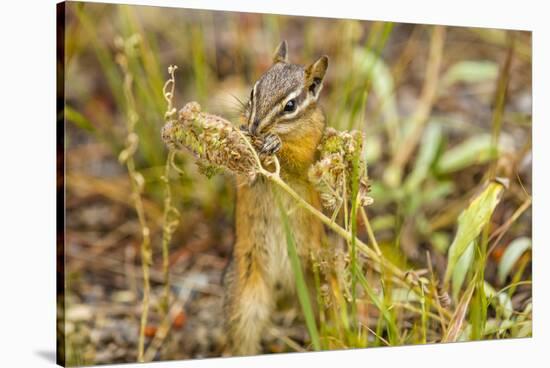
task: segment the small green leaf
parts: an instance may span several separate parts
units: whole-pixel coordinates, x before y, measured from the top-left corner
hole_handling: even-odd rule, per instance
[[[500,146],[496,151],[492,145],[492,139],[490,134],[484,134],[480,135],[476,135],[466,140],[460,144],[450,149],[443,154],[436,165],[436,171],[441,174],[445,174],[453,172],[475,164],[482,164],[496,157],[497,157]]]
[[[500,261],[498,268],[498,278],[500,283],[503,284],[510,273],[512,269],[515,264],[519,259],[523,253],[532,247],[532,242],[530,238],[525,237],[521,237],[512,241],[506,249]]]
[[[459,292],[463,284],[467,274],[471,267],[474,259],[475,242],[471,242],[463,253],[458,260],[452,275],[452,290],[453,300],[458,300]]]
[[[447,181],[439,180],[433,185],[427,187],[420,191],[418,195],[421,199],[421,203],[434,203],[434,202],[444,198],[450,194],[452,194],[455,189],[455,185],[452,181]]]
[[[442,134],[440,125],[433,122],[428,124],[423,136],[419,153],[415,162],[414,169],[408,177],[404,185],[406,190],[410,193],[418,189],[423,180],[427,177],[429,170],[435,159],[442,140]]]
[[[442,79],[441,86],[444,88],[458,82],[473,83],[495,80],[498,75],[498,71],[499,67],[497,63],[492,61],[478,60],[467,60],[458,62],[452,65],[445,74]]]
[[[458,226],[454,240],[449,248],[448,257],[448,262],[444,280],[445,285],[448,285],[457,263],[459,259],[467,248],[478,236],[483,228],[490,219],[494,210],[500,201],[505,185],[502,180],[494,180],[488,184],[482,192],[472,200],[468,207],[462,212],[458,219]]]
[[[73,123],[77,126],[89,132],[93,132],[96,130],[92,123],[83,115],[79,112],[71,107],[66,105],[65,108],[65,119]]]
[[[420,300],[419,296],[415,293],[411,292],[410,289],[402,288],[397,288],[392,290],[391,296],[391,300],[394,302],[401,303],[415,303],[420,301]]]
[[[397,340],[399,335],[396,321],[394,316],[389,309],[388,309],[383,301],[383,297],[379,297],[372,288],[369,284],[361,270],[356,270],[358,281],[374,304],[378,308],[387,324],[388,329],[388,333],[390,342],[393,342]]]
[[[381,135],[376,134],[371,135],[373,136],[369,135],[368,144],[364,146],[365,153],[364,158],[365,156],[365,162],[369,163],[369,165],[373,165],[373,164],[378,162],[383,153],[383,140]]]
[[[532,336],[532,321],[525,321],[523,325],[520,330],[515,337],[519,338],[528,337]]]
[[[398,118],[397,106],[395,98],[395,91],[393,77],[389,68],[384,61],[384,60],[374,53],[364,48],[359,48],[355,50],[354,56],[354,60],[360,64],[358,70],[365,74],[372,82],[373,89],[383,105],[383,112],[385,119],[395,122]]]
[[[502,313],[504,318],[509,319],[512,315],[513,311],[513,307],[512,302],[509,295],[503,291],[498,292],[488,283],[484,281],[484,289],[487,299],[494,299],[494,302],[502,309]]]
[[[436,250],[442,254],[446,253],[449,247],[451,241],[450,236],[445,232],[441,231],[437,231],[432,233],[430,237],[432,245]]]

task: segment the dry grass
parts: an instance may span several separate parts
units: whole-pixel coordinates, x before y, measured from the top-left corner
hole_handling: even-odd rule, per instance
[[[232,233],[233,193],[231,176],[214,169],[220,164],[249,175],[265,175],[292,195],[292,190],[275,174],[262,168],[245,138],[227,121],[235,121],[255,79],[269,66],[272,50],[282,38],[289,40],[291,60],[306,63],[322,53],[330,55],[330,66],[321,99],[333,132],[358,131],[349,141],[358,143],[353,155],[345,158],[333,149],[312,169],[311,175],[325,195],[326,213],[315,212],[338,236],[331,262],[340,271],[337,284],[328,284],[322,275],[326,264],[319,260],[316,295],[324,307],[317,318],[318,348],[325,349],[491,339],[531,336],[531,65],[530,34],[521,32],[245,14],[222,13],[102,4],[69,4],[67,14],[67,138],[68,242],[68,309],[84,305],[101,310],[94,303],[98,287],[104,294],[102,301],[127,291],[130,302],[110,301],[109,309],[123,312],[107,320],[140,326],[139,300],[152,307],[142,324],[143,341],[129,342],[125,351],[117,344],[112,357],[102,355],[103,346],[95,348],[90,336],[102,331],[101,317],[79,322],[68,321],[74,328],[67,334],[68,364],[89,364],[107,359],[123,362],[138,359],[170,359],[221,355],[220,343],[208,334],[209,344],[190,340],[200,328],[200,307],[205,300],[219,298],[218,276],[230,251]],[[316,338],[301,340],[297,320],[288,317],[265,348],[266,352],[312,349]],[[190,146],[192,152],[169,155],[160,136],[164,116],[170,122],[164,136],[177,136],[172,147]],[[184,119],[178,118],[173,101],[197,101],[208,114],[189,108]],[[187,313],[184,334],[171,325],[181,312]],[[179,64],[178,73],[165,85],[167,65]],[[193,143],[176,134],[184,128],[194,132]],[[110,214],[88,218],[106,205]],[[146,249],[142,270],[135,255]],[[206,129],[192,130],[202,118],[207,120]],[[196,167],[197,158],[216,164]],[[328,35],[321,45],[314,36],[320,33]],[[140,275],[150,264],[150,277]],[[114,287],[106,281],[118,274]],[[205,142],[217,150],[204,151]],[[188,352],[181,346],[199,346]],[[366,194],[368,176],[372,191]]]

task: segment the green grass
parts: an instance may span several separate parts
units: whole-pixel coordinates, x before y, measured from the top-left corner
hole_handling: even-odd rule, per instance
[[[296,288],[299,301],[301,306],[312,343],[313,349],[319,351],[321,348],[318,329],[316,324],[315,317],[311,302],[309,297],[310,293],[303,274],[302,263],[298,255],[295,240],[291,230],[288,216],[280,201],[279,194],[275,192],[278,204],[280,214],[283,224],[285,232],[288,253],[295,278]]]
[[[86,87],[79,88],[77,83],[68,85],[66,117],[72,131],[107,146],[115,159],[125,144],[123,76],[116,62],[117,37],[137,40],[136,46],[126,51],[129,70],[134,77],[135,109],[140,119],[135,129],[140,141],[135,157],[137,170],[145,177],[143,197],[162,208],[166,182],[162,180],[167,152],[159,137],[166,105],[161,91],[169,64],[179,65],[175,103],[179,107],[189,100],[198,100],[206,109],[214,105],[221,116],[228,116],[232,109],[219,104],[233,94],[245,101],[253,82],[269,64],[272,50],[283,37],[289,40],[291,60],[307,64],[323,53],[330,56],[328,75],[321,99],[330,125],[340,129],[360,129],[366,134],[365,146],[374,203],[368,210],[369,224],[367,228],[356,199],[357,183],[353,174],[351,191],[336,221],[354,236],[345,247],[345,260],[338,279],[328,286],[332,293],[332,305],[325,305],[322,293],[326,282],[317,266],[313,267],[315,285],[306,285],[295,250],[295,241],[287,226],[286,240],[296,279],[297,289],[313,350],[532,336],[531,291],[530,173],[520,169],[521,161],[530,154],[531,115],[515,109],[513,102],[523,93],[530,95],[530,42],[526,33],[448,28],[436,90],[426,120],[412,125],[420,104],[434,27],[335,19],[332,27],[343,32],[333,32],[321,45],[313,36],[328,28],[329,20],[293,19],[273,15],[248,18],[249,24],[236,14],[226,13],[214,19],[210,13],[96,4],[68,6],[69,25],[77,31],[69,35],[67,79],[78,82],[85,72]],[[172,205],[184,218],[199,211],[208,229],[233,223],[233,190],[229,176],[215,176],[210,180],[198,174],[191,157],[180,153],[176,161],[183,170],[178,177],[170,177]],[[407,275],[418,288],[414,292],[385,268],[376,268],[357,247],[355,237],[380,247],[383,256]],[[415,146],[395,175],[393,162],[417,125],[420,129]],[[163,226],[161,218],[150,218],[152,233],[161,234]],[[314,315],[308,287],[322,308]],[[501,177],[509,180],[507,189],[494,178]],[[273,40],[273,45],[257,44],[259,39]],[[461,43],[474,39],[470,49]],[[452,297],[451,303],[445,303],[444,293]],[[403,177],[393,185],[392,175]],[[518,137],[514,144],[509,143],[511,136]],[[511,303],[521,296],[523,303]],[[516,72],[511,71],[513,55]],[[152,246],[160,252],[160,242]],[[285,225],[290,220],[282,213]],[[297,21],[303,28],[292,27]]]

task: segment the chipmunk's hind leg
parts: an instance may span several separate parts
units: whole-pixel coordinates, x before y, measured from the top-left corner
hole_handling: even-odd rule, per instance
[[[228,333],[228,341],[233,355],[254,355],[260,353],[262,336],[269,321],[271,313],[273,309],[273,294],[270,289],[259,269],[252,267],[250,272],[243,274],[239,274],[236,269],[236,260],[233,260],[226,272],[224,279],[224,286],[226,290],[224,304],[224,309],[226,316],[226,326]]]

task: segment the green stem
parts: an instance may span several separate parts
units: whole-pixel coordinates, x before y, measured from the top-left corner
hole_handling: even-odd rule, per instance
[[[352,235],[302,198],[284,181],[279,176],[264,169],[260,168],[259,170],[261,174],[277,185],[290,195],[297,203],[319,219],[328,227],[348,242],[352,242]],[[419,287],[415,285],[406,282],[406,273],[390,262],[379,255],[378,255],[376,251],[367,246],[364,242],[355,237],[355,241],[359,250],[360,250],[375,263],[392,273],[398,280],[400,284],[411,288],[419,297],[421,294]]]

